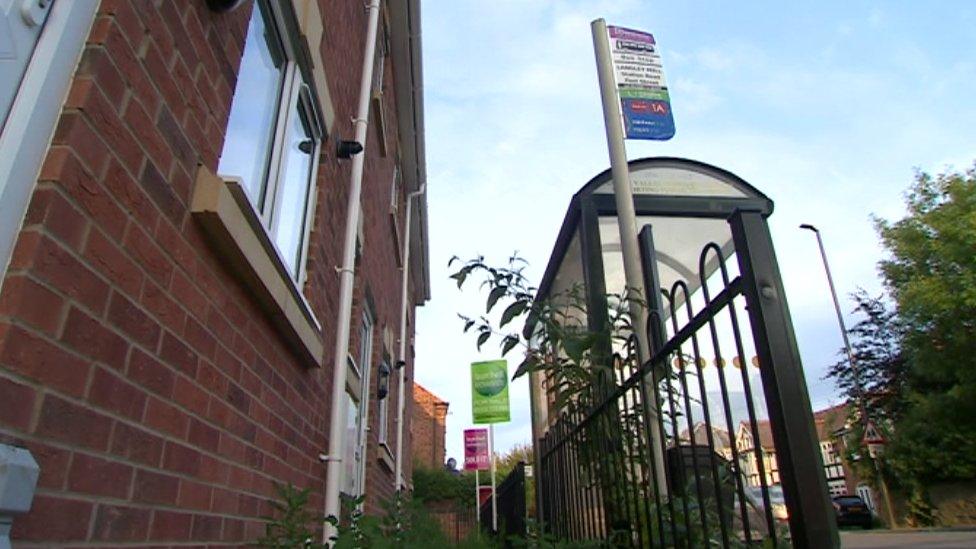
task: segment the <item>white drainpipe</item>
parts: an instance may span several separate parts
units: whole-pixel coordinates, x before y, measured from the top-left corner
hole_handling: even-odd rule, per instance
[[[340,517],[340,485],[343,473],[342,460],[345,417],[343,406],[346,382],[346,358],[348,353],[355,268],[355,254],[360,212],[360,202],[366,143],[370,95],[381,0],[371,0],[367,6],[368,20],[361,79],[361,87],[357,114],[354,120],[354,140],[362,145],[364,150],[352,158],[350,190],[348,201],[342,266],[339,271],[340,281],[339,313],[337,319],[332,390],[328,454],[325,458],[327,462],[327,478],[325,494],[325,517]],[[335,531],[327,521],[324,526],[324,542],[328,544]],[[368,391],[364,391],[362,398],[368,398]]]
[[[407,337],[406,326],[408,303],[408,286],[410,267],[410,244],[412,201],[425,193],[426,187],[426,181],[418,189],[408,194],[406,201],[406,208],[403,253],[403,267],[401,297],[401,310],[399,344],[399,350],[398,355],[400,363],[398,378],[397,438],[396,447],[396,460],[394,480],[394,487],[397,491],[404,488],[402,459],[403,447],[403,419],[405,404],[406,341]]]

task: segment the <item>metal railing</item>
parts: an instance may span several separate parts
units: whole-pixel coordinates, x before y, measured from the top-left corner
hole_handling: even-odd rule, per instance
[[[504,540],[526,536],[526,485],[525,462],[518,462],[515,467],[499,484],[496,489],[498,520],[498,532],[492,533]],[[491,500],[480,506],[481,525],[490,531],[491,519]]]

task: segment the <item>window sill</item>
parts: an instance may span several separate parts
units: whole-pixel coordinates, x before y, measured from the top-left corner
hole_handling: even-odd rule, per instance
[[[202,227],[216,253],[222,257],[227,267],[245,285],[294,353],[306,366],[317,367],[322,363],[324,346],[321,336],[321,327],[300,290],[291,278],[239,183],[232,180],[225,181],[201,165],[198,169],[190,208],[193,217]]]
[[[378,461],[390,472],[394,472],[395,467],[393,455],[391,450],[386,442],[380,442],[379,444]]]

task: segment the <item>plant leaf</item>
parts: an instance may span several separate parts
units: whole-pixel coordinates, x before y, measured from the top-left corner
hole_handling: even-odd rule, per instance
[[[533,371],[538,364],[538,360],[534,356],[530,355],[519,365],[514,374],[512,380],[516,379],[529,372]]]
[[[487,299],[486,312],[490,312],[499,299],[505,295],[509,287],[504,285],[499,285],[491,291]]]
[[[525,311],[528,306],[528,301],[516,301],[508,306],[503,313],[498,326],[503,327]]]
[[[477,340],[477,348],[479,351],[484,343],[489,339],[491,335],[491,331],[483,331],[479,336]]]
[[[519,339],[517,336],[509,335],[504,338],[502,345],[502,356],[506,355],[513,348],[519,343]]]

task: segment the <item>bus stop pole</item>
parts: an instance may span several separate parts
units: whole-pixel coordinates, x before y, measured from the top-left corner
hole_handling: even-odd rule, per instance
[[[631,321],[637,339],[640,361],[651,359],[646,327],[648,314],[642,303],[643,275],[637,236],[636,217],[617,90],[613,70],[606,22],[602,18],[593,21],[591,25],[610,161],[624,269]],[[653,401],[643,403],[649,424],[648,429],[653,456],[657,484],[663,493],[667,484],[662,447],[662,435]],[[645,395],[656,396],[656,388],[652,380]]]

